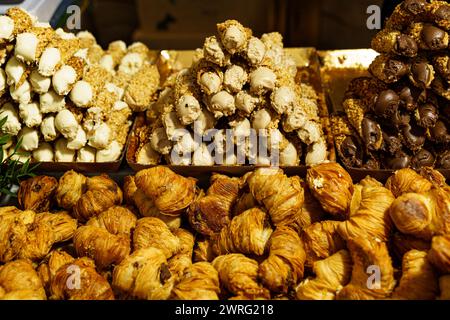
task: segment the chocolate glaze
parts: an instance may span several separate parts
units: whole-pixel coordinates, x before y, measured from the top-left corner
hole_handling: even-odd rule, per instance
[[[419,169],[422,167],[433,167],[435,162],[435,158],[433,154],[427,150],[426,149],[422,149],[419,151],[412,157],[411,162],[411,166],[415,169]]]
[[[427,25],[424,25],[421,33],[421,37],[422,39],[430,50],[439,50],[446,49],[448,45],[448,41],[445,41],[446,32],[443,30],[430,24],[425,24]]]
[[[373,120],[366,118],[364,118],[361,125],[362,127],[362,138],[366,145],[369,150],[376,150],[377,148],[377,144],[381,141],[382,137],[382,134],[381,129],[378,124]]]
[[[381,92],[375,98],[375,102],[373,106],[373,110],[376,115],[383,117],[389,117],[393,115],[398,109],[400,103],[400,99],[398,95],[392,90],[385,90]]]
[[[411,66],[411,74],[415,82],[422,87],[427,87],[431,84],[432,78],[432,66],[430,65],[425,61],[421,61],[417,62],[414,62]]]
[[[450,6],[446,4],[443,4],[436,10],[434,14],[436,19],[441,20],[450,20]]]
[[[441,143],[449,143],[450,141],[450,136],[448,131],[447,126],[442,120],[438,120],[433,128],[430,128],[430,131],[431,139],[436,142]]]
[[[362,167],[362,162],[363,156],[362,149],[356,138],[348,135],[342,143],[340,147],[340,156],[344,159],[342,159],[345,164],[351,167]]]
[[[410,150],[415,151],[419,150],[423,145],[425,143],[426,137],[426,129],[422,128],[410,123],[410,124],[402,126],[401,130],[400,131],[402,135],[405,146],[409,148]]]
[[[433,127],[438,119],[439,114],[438,110],[434,105],[430,103],[428,103],[421,105],[418,109],[418,119],[417,123],[421,126],[425,128]]]
[[[397,153],[402,147],[402,143],[400,138],[399,137],[398,132],[394,132],[393,130],[384,130],[383,133],[383,150],[388,153],[393,154]]]
[[[400,153],[395,156],[386,158],[385,164],[387,168],[397,170],[408,167],[409,166],[411,161],[411,157],[407,154],[403,152],[398,152]]]
[[[426,1],[424,0],[405,0],[402,5],[403,9],[407,11],[412,14],[416,15],[421,13],[425,11],[426,5]]]
[[[446,150],[440,154],[437,163],[437,167],[439,168],[446,169],[450,169],[450,150]]]
[[[406,64],[399,60],[389,59],[386,63],[384,68],[384,72],[386,76],[389,81],[396,81],[408,73],[408,68]]]
[[[413,94],[412,90],[408,87],[405,87],[400,91],[399,96],[401,100],[401,104],[405,109],[409,110],[413,110],[417,107],[416,100],[413,95]]]
[[[408,57],[412,57],[416,55],[418,51],[418,47],[417,44],[413,38],[407,35],[401,34],[397,37],[394,47],[395,52],[400,55],[403,55]]]

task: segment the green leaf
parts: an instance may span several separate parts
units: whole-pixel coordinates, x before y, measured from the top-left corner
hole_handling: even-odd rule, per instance
[[[4,116],[6,117],[1,118],[0,123],[0,128],[2,128],[5,124],[7,121],[8,116]]]

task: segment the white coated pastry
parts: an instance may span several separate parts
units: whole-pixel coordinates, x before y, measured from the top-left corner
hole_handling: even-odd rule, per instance
[[[55,126],[55,116],[51,115],[45,117],[42,121],[40,128],[41,130],[41,134],[42,134],[45,141],[53,141],[57,138],[58,134],[58,133]]]
[[[125,55],[122,59],[118,68],[119,72],[123,72],[127,74],[132,75],[136,73],[142,66],[144,62],[144,60],[141,54],[132,52]]]
[[[87,137],[86,133],[81,126],[79,124],[77,133],[74,139],[68,139],[67,148],[74,150],[78,150],[85,146],[87,142]]]
[[[293,144],[289,142],[286,147],[282,150],[280,151],[279,158],[280,165],[287,166],[294,166],[299,164],[299,159],[298,155],[297,150]]]
[[[30,84],[26,79],[20,86],[16,88],[14,85],[10,86],[10,92],[11,98],[15,101],[19,103],[29,103],[31,100],[31,88]]]
[[[225,88],[229,91],[233,93],[237,93],[237,92],[241,91],[244,85],[247,81],[247,73],[241,66],[235,65],[231,65],[233,66],[228,67],[224,74],[224,79],[223,83]]]
[[[86,146],[77,151],[77,156],[76,161],[79,162],[83,162],[90,163],[95,162],[96,153],[96,149],[92,147],[88,146]]]
[[[231,25],[226,28],[225,32],[223,32],[222,37],[222,42],[227,51],[233,54],[234,53],[239,50],[244,46],[247,39],[245,32],[241,25],[240,27],[236,25]]]
[[[151,140],[150,143],[153,149],[157,152],[161,154],[165,155],[169,154],[171,149],[172,149],[172,142],[168,139],[165,128],[160,127],[162,128],[157,128],[152,132],[150,140]]]
[[[234,98],[231,94],[226,91],[220,91],[211,97],[208,109],[214,114],[215,118],[219,118],[223,116],[229,116],[235,113],[236,108]]]
[[[193,127],[194,131],[198,134],[203,134],[208,130],[214,128],[216,121],[213,114],[208,110],[206,109],[202,109],[200,114],[197,120],[194,122]]]
[[[294,91],[291,87],[286,86],[282,86],[277,88],[272,92],[271,96],[272,106],[275,111],[280,114],[288,113],[293,110],[296,102],[296,95]]]
[[[93,147],[97,149],[102,149],[107,148],[110,144],[111,143],[112,133],[110,128],[106,123],[102,123],[96,127],[88,136],[88,140],[89,140],[88,144]]]
[[[56,93],[60,95],[67,95],[70,91],[72,87],[75,83],[77,78],[77,74],[74,68],[68,65],[64,65],[53,75],[52,80],[53,87]]]
[[[122,149],[122,147],[118,142],[114,140],[105,149],[97,150],[96,157],[96,162],[112,162],[118,160],[120,157]]]
[[[260,102],[258,98],[251,95],[248,92],[244,91],[239,91],[235,97],[235,104],[237,109],[241,111],[244,115],[248,115],[252,113],[255,108]]]
[[[42,115],[40,111],[38,103],[34,102],[26,104],[20,104],[19,107],[19,115],[25,125],[30,128],[35,127],[40,125],[42,121]]]
[[[53,162],[54,160],[54,154],[52,146],[49,143],[45,142],[41,142],[38,148],[34,150],[33,149],[32,155],[35,160],[39,162]]]
[[[68,143],[67,139],[63,138],[61,138],[56,141],[55,146],[55,161],[60,162],[73,162],[74,160],[76,151],[67,148],[67,143]]]
[[[303,142],[308,145],[316,142],[320,139],[322,138],[322,128],[320,123],[314,121],[308,120],[301,128],[297,130],[297,133],[302,142]]]
[[[198,81],[200,86],[201,86],[202,90],[208,94],[212,94],[217,93],[220,89],[222,82],[222,80],[218,74],[214,72],[209,71],[203,73]]]
[[[18,60],[18,59],[14,56],[10,58],[6,64],[5,68],[5,72],[7,76],[7,84],[10,85],[14,85],[20,82],[21,79],[23,75],[26,70],[26,65]]]
[[[48,92],[50,88],[51,84],[51,78],[49,77],[42,76],[37,70],[33,70],[30,75],[29,78],[30,83],[33,91],[39,94],[42,94]]]
[[[305,160],[306,165],[313,165],[321,163],[327,160],[327,148],[325,140],[322,137],[320,140],[308,146],[306,155]]]
[[[5,71],[2,69],[0,69],[0,96],[2,92],[3,93],[4,93],[7,87],[7,77]]]
[[[140,164],[158,164],[161,157],[161,154],[155,151],[152,147],[150,142],[144,145],[139,151],[136,155],[136,162]]]
[[[229,58],[224,52],[216,37],[215,36],[211,36],[206,38],[203,46],[203,52],[204,58],[208,61],[212,62],[219,65],[219,66],[223,66],[229,63]]]
[[[87,107],[91,102],[93,98],[93,92],[92,87],[88,82],[81,80],[76,82],[72,89],[70,93],[70,98],[75,105],[79,107]]]
[[[120,101],[123,98],[124,94],[124,89],[119,87],[114,84],[109,82],[105,84],[105,88],[107,91],[115,94]]]
[[[182,136],[173,147],[175,152],[179,154],[186,153],[191,153],[195,151],[200,145],[201,141],[196,141],[191,133],[188,132]]]
[[[308,118],[301,108],[296,107],[284,118],[283,123],[283,127],[284,131],[289,132],[291,132],[299,129],[305,125],[306,121],[308,121]]]
[[[256,129],[256,130],[268,128],[272,120],[272,118],[269,112],[265,109],[261,109],[253,113],[252,124],[252,128]]]
[[[250,122],[247,118],[243,118],[243,119],[231,121],[229,124],[232,129],[233,127],[233,135],[236,137],[246,137],[250,136],[251,132],[251,126]]]
[[[10,159],[14,161],[16,161],[16,160],[21,163],[24,163],[31,158],[31,154],[23,149],[22,148],[18,149],[14,154],[14,147],[11,147],[8,151],[7,153],[10,155]]]
[[[179,120],[176,112],[170,112],[163,115],[162,120],[164,126],[166,130],[166,134],[169,140],[174,141],[178,140],[178,138],[185,134],[187,131],[184,126]]]
[[[18,114],[16,108],[10,103],[5,103],[0,109],[0,119],[2,119],[6,116],[8,117],[7,118],[6,122],[2,128],[3,132],[12,135],[10,136],[14,136],[18,135],[19,131],[20,131],[22,126],[20,122]]]
[[[19,136],[19,140],[21,137],[22,141],[21,148],[26,151],[31,151],[37,149],[39,144],[39,133],[37,129],[25,127],[20,131]]]
[[[79,125],[75,117],[72,112],[66,109],[65,109],[57,113],[55,120],[55,126],[56,128],[65,138],[70,139],[74,139],[77,135]]]
[[[14,22],[10,17],[3,15],[1,16],[0,17],[0,39],[7,40],[5,41],[9,41],[11,40],[13,36],[14,26]]]
[[[214,165],[214,160],[209,151],[207,145],[203,143],[200,147],[197,148],[192,157],[192,164],[196,166],[210,166]]]
[[[65,97],[57,94],[52,90],[40,95],[40,108],[42,113],[55,113],[59,112],[65,108]]]
[[[58,48],[50,47],[44,50],[39,60],[38,69],[39,73],[44,76],[52,76],[56,73],[56,69],[61,60],[61,54]]]
[[[248,42],[247,48],[245,53],[248,61],[252,64],[255,65],[259,65],[263,60],[265,55],[266,49],[265,45],[264,44],[261,40],[256,37],[251,37]]]
[[[23,61],[29,63],[34,62],[36,58],[37,48],[39,43],[39,39],[37,37],[34,33],[25,32],[20,34],[16,36],[15,52],[14,53],[18,60]]]
[[[183,125],[188,125],[194,122],[200,116],[201,110],[200,104],[198,100],[193,96],[188,94],[184,94],[178,101],[176,107],[177,115]]]
[[[259,67],[250,74],[250,89],[252,93],[258,94],[262,94],[275,88],[277,78],[274,72],[270,69],[266,67]]]
[[[105,69],[112,72],[114,71],[114,63],[112,55],[108,54],[106,54],[100,59],[99,64],[101,66]]]

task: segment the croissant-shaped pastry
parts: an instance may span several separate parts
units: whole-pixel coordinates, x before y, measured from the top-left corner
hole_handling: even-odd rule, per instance
[[[350,282],[337,294],[337,299],[358,300],[363,300],[380,299],[388,297],[391,293],[395,286],[394,273],[392,262],[385,243],[376,240],[364,238],[348,239],[347,245],[351,255],[353,263],[351,278]]]
[[[433,300],[437,296],[438,290],[438,281],[436,273],[427,258],[427,252],[415,250],[411,250],[403,255],[402,270],[402,275],[398,287],[393,291],[392,298],[395,299],[422,300]]]
[[[108,209],[97,216],[91,218],[86,224],[88,226],[93,226],[105,229],[110,233],[114,235],[124,234],[130,236],[136,225],[137,221],[137,217],[128,209],[124,207],[120,206],[113,206]]]
[[[186,269],[192,265],[192,259],[194,243],[194,237],[192,233],[182,228],[178,228],[173,231],[173,234],[178,238],[180,243],[178,252],[168,260],[169,269],[173,276],[175,277],[176,281],[182,277]]]
[[[367,237],[374,238],[383,241],[387,241],[390,235],[392,228],[392,222],[389,213],[389,209],[392,203],[395,199],[390,191],[377,181],[369,177],[365,177],[359,184],[354,186],[354,191],[352,199],[349,219],[341,223],[338,227],[339,234],[345,239]]]
[[[306,255],[300,237],[296,231],[286,226],[279,226],[272,234],[269,241],[269,257],[261,263],[259,267],[259,276],[264,286],[275,292],[287,293],[289,289],[294,287],[303,276]]]
[[[334,300],[338,291],[349,282],[352,270],[352,261],[349,253],[345,250],[341,250],[325,259],[314,262],[313,267],[313,271],[316,277],[306,279],[299,284],[296,289],[296,297],[300,300]]]
[[[258,202],[256,200],[250,192],[243,192],[239,197],[236,202],[235,207],[234,205],[233,216],[234,216],[238,215],[247,210],[259,206]]]
[[[138,220],[136,227],[133,234],[133,240],[134,250],[152,247],[160,249],[164,254],[166,258],[169,258],[180,250],[180,239],[172,233],[164,222],[159,219],[151,217],[146,217]]]
[[[76,172],[72,170],[65,172],[65,174],[59,179],[59,183],[55,195],[58,206],[67,210],[72,210],[72,209],[85,191],[87,178],[83,175]]]
[[[301,236],[306,255],[306,265],[312,267],[315,261],[324,259],[345,248],[346,246],[344,239],[338,234],[338,227],[342,222],[328,220],[327,221],[317,222],[306,228],[302,231]]]
[[[424,193],[430,190],[434,186],[431,182],[417,173],[412,169],[408,168],[404,168],[397,171],[391,176],[388,179],[386,183],[386,188],[390,190],[396,198],[400,196],[405,193]]]
[[[254,260],[247,257],[241,254],[228,254],[226,255],[222,255],[215,258],[212,263],[215,269],[218,271],[220,282],[229,292],[235,295],[241,295],[253,299],[261,297],[262,298],[270,298],[270,292],[259,283],[258,282],[258,263]]]
[[[426,240],[430,240],[435,235],[445,234],[450,232],[450,194],[441,188],[434,188],[425,193],[406,193],[397,198],[392,204],[390,210],[390,215],[395,225],[400,232]]]
[[[257,208],[253,208],[248,210],[233,218],[231,223],[222,228],[219,234],[213,237],[213,249],[216,255],[221,255],[229,253],[240,253],[254,255],[263,255],[265,251],[267,241],[269,240],[272,231],[265,212]]]
[[[46,296],[44,288],[38,275],[29,261],[20,259],[8,263],[0,267],[0,300],[45,300]]]
[[[408,251],[414,250],[423,251],[427,251],[430,249],[431,243],[428,241],[408,235],[403,234],[398,232],[395,232],[391,239],[391,249],[395,257],[401,262],[403,257]]]
[[[58,181],[54,177],[44,176],[36,176],[21,182],[18,192],[17,197],[19,205],[23,210],[32,210],[36,212],[44,212],[49,211],[52,203],[53,197],[55,193],[58,186]]]
[[[304,189],[304,201],[302,209],[303,215],[305,217],[310,217],[312,220],[304,224],[308,226],[317,222],[324,220],[326,213],[323,209],[320,203],[312,194],[306,182],[301,182]]]
[[[171,230],[175,229],[180,227],[181,223],[181,218],[178,216],[170,216],[161,214],[159,210],[155,205],[152,199],[146,196],[142,190],[137,189],[135,182],[135,177],[129,176],[125,177],[124,188],[125,195],[123,196],[127,198],[127,203],[132,205],[136,207],[141,215],[145,217],[154,217],[158,218],[166,223]]]
[[[106,175],[102,175],[96,176],[87,179],[86,186],[86,191],[79,199],[73,208],[74,217],[81,221],[86,221],[90,218],[97,215],[115,205],[120,205],[123,199],[123,195],[118,185]]]
[[[447,235],[433,237],[431,244],[431,248],[428,253],[428,258],[433,265],[441,272],[445,274],[450,273],[450,234],[445,234]]]
[[[102,228],[94,226],[81,226],[75,233],[73,241],[78,257],[88,257],[94,260],[97,267],[101,270],[113,264],[119,264],[130,252],[130,239],[128,235],[124,234],[115,235]]]
[[[352,180],[349,174],[339,164],[329,162],[316,165],[308,169],[306,178],[309,187],[312,193],[320,203],[325,211],[341,219],[347,218],[351,200],[354,189]]]
[[[194,261],[197,262],[212,262],[213,260],[216,256],[213,250],[213,248],[212,241],[208,238],[202,238],[198,240],[197,239],[196,246],[194,249]]]
[[[77,220],[71,217],[68,212],[62,211],[57,213],[48,213],[48,212],[37,214],[35,217],[34,223],[40,224],[44,224],[48,225],[51,229],[54,235],[54,242],[62,242],[70,240],[73,236],[77,228]]]
[[[51,295],[50,299],[57,300],[67,299],[68,300],[114,300],[114,295],[110,285],[106,279],[96,272],[94,261],[88,258],[84,257],[70,262],[67,264],[60,267],[53,278],[50,287]]]
[[[32,260],[33,261],[39,260],[45,257],[50,251],[53,245],[56,241],[55,236],[50,226],[44,223],[33,223],[25,226],[25,230],[21,230],[25,232],[25,233],[21,247],[17,257],[19,258]]]
[[[450,300],[450,275],[444,275],[439,278],[439,282],[440,296],[437,298],[440,300]]]
[[[426,179],[431,182],[433,186],[438,187],[449,187],[446,183],[446,179],[441,172],[438,171],[430,167],[423,167],[419,169],[419,174]]]
[[[173,278],[169,270],[165,254],[157,248],[149,247],[150,248],[139,249],[135,251],[114,268],[113,275],[112,286],[125,297],[141,299],[142,300],[164,300],[169,298],[173,285]]]
[[[198,232],[204,235],[210,236],[214,233],[219,232],[230,220],[232,206],[233,206],[237,199],[241,183],[239,178],[231,178],[224,175],[217,174],[213,174],[211,178],[211,185],[204,197],[202,192],[197,197],[188,210],[188,216],[191,226]]]
[[[47,292],[50,292],[50,286],[51,282],[59,269],[61,267],[75,260],[71,255],[64,251],[60,250],[53,250],[43,261],[39,266],[37,270],[39,276],[41,280],[43,285]]]
[[[219,300],[218,294],[220,293],[220,288],[218,272],[216,270],[209,262],[198,262],[193,264],[186,270],[182,279],[172,290],[172,298],[179,300]]]
[[[195,196],[196,180],[191,178],[186,178],[175,173],[167,167],[157,166],[148,169],[142,170],[136,174],[135,179],[136,186],[145,193],[146,196],[153,200],[156,207],[162,214],[171,215],[180,215],[192,202]]]
[[[303,228],[307,226],[307,222],[311,221],[311,217],[303,217],[308,214],[302,212],[302,208],[304,200],[304,191],[299,177],[295,176],[288,178],[281,169],[267,168],[259,168],[247,176],[247,182],[250,190],[254,198],[262,205],[263,205],[269,214],[272,222],[275,226],[284,225],[295,227]]]

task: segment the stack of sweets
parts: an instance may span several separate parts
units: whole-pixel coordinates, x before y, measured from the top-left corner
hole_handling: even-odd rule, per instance
[[[81,32],[76,35],[66,32],[61,29],[53,30],[48,24],[40,22],[21,8],[11,8],[0,19],[0,117],[8,116],[3,131],[15,137],[4,151],[7,156],[17,140],[22,138],[21,151],[39,162],[105,162],[116,161],[122,153],[132,121],[132,111],[142,111],[149,107],[159,84],[159,72],[152,62],[152,56],[148,48],[138,42],[128,47],[121,41],[112,42],[105,52],[98,44],[90,32]],[[21,156],[24,161],[29,156]]]
[[[281,34],[275,33],[268,33],[259,38],[252,35],[252,31],[234,20],[229,20],[217,25],[217,35],[206,38],[202,49],[198,49],[191,66],[172,75],[165,82],[157,100],[147,115],[148,125],[138,129],[136,133],[140,140],[135,156],[137,162],[143,164],[156,164],[162,161],[175,165],[209,165],[218,164],[231,165],[246,164],[267,165],[274,162],[273,149],[279,154],[278,160],[281,165],[315,164],[327,160],[328,154],[326,141],[319,116],[317,94],[310,85],[296,83],[295,78],[298,71],[294,60],[284,52]],[[250,137],[253,133],[260,140],[258,148]],[[264,152],[255,151],[261,147]]]
[[[443,1],[407,0],[398,5],[386,22],[385,27],[372,40],[372,48],[381,54],[371,64],[369,70],[372,76],[354,79],[349,86],[344,99],[343,106],[346,115],[332,117],[332,128],[338,155],[347,167],[374,169],[397,169],[407,167],[419,168],[425,166],[450,169],[450,69],[449,37],[450,23],[450,4]]]

